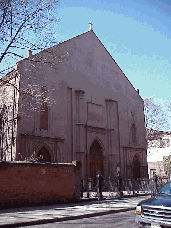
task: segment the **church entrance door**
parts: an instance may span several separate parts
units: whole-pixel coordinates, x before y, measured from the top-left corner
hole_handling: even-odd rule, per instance
[[[135,155],[133,159],[133,179],[137,180],[138,179],[140,178],[140,168],[141,164],[140,163],[137,155]]]
[[[97,173],[98,175],[98,171],[100,171],[100,174],[103,175],[103,155],[102,148],[97,140],[95,140],[92,144],[90,148],[89,162],[89,166],[90,170],[89,168],[90,178],[91,178],[95,180],[96,178]]]

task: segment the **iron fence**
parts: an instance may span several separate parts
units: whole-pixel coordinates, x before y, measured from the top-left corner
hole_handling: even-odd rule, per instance
[[[136,194],[148,194],[146,193],[153,195],[160,190],[160,189],[164,184],[166,181],[159,177],[149,179],[143,178],[135,180],[129,179],[118,179],[121,178],[117,176],[112,178],[109,177],[108,179],[101,176],[97,177],[93,179],[89,178],[87,180],[83,180],[82,183],[81,193],[81,197],[87,197],[89,198],[96,197],[100,198],[104,196],[105,197],[115,197],[122,196],[123,194],[127,195]]]

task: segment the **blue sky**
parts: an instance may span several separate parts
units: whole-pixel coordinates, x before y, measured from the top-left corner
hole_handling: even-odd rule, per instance
[[[56,12],[56,18],[60,17],[61,21],[55,27],[55,35],[58,42],[61,42],[83,33],[89,30],[89,21],[93,21],[93,29],[96,34],[120,67],[135,88],[139,88],[140,94],[142,98],[153,97],[159,104],[163,104],[167,101],[171,101],[171,0],[108,0],[104,1],[98,0],[60,0],[59,6]],[[170,123],[169,129],[171,130],[171,114],[169,118],[167,113],[166,113]],[[5,68],[5,61],[0,64],[0,68]],[[24,50],[20,53],[25,57],[27,51]],[[37,44],[37,42],[33,35],[33,43]],[[7,63],[13,63],[7,59]]]
[[[61,16],[61,21],[56,28],[56,33],[59,42],[66,40],[89,30],[89,21],[93,21],[93,29],[96,34],[121,68],[135,88],[139,88],[142,98],[149,97],[153,97],[161,103],[166,100],[170,100],[171,84],[171,1],[147,0],[109,0],[105,1],[95,0],[61,0],[58,12],[58,16]]]

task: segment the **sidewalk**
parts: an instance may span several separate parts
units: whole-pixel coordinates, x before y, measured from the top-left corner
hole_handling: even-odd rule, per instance
[[[132,191],[133,190],[129,191],[122,191],[123,195],[123,197],[130,197],[137,196],[150,195],[151,193],[151,191],[136,191],[138,190]],[[106,199],[117,198],[118,196],[118,192],[103,192],[103,197]],[[89,198],[93,199],[96,198],[97,198],[97,192],[89,192]],[[87,197],[87,192],[84,192],[83,194],[83,198],[86,199]]]
[[[139,195],[140,196],[135,196],[127,198],[115,199],[107,199],[99,201],[94,201],[85,202],[86,200],[83,199],[84,202],[78,203],[66,204],[58,204],[49,206],[35,207],[29,207],[13,209],[5,209],[0,211],[0,227],[16,227],[33,225],[49,223],[76,219],[80,218],[91,217],[108,214],[113,213],[117,213],[122,211],[126,211],[135,209],[137,203],[145,199],[150,197],[150,195],[143,196]]]

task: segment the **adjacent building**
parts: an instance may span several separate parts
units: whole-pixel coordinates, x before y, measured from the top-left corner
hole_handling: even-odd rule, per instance
[[[147,151],[148,157],[147,156],[148,168],[148,173],[150,178],[153,178],[154,174],[161,178],[167,178],[168,171],[169,169],[168,164],[169,166],[170,161],[171,147],[171,136],[170,132],[166,132],[149,129],[146,129],[148,138],[148,147]],[[169,163],[168,162],[167,160],[169,160]],[[167,165],[167,169],[166,167]]]

